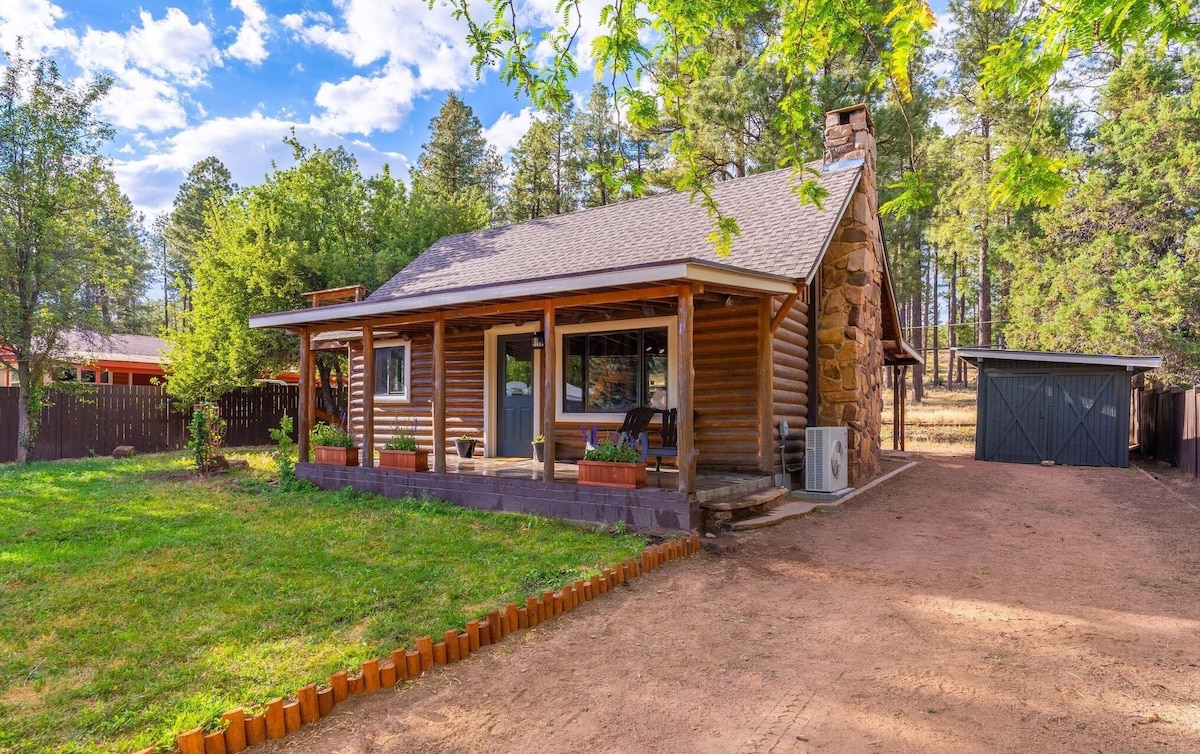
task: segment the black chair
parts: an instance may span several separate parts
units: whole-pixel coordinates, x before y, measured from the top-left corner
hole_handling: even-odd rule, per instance
[[[647,456],[648,440],[648,428],[650,423],[659,411],[649,407],[638,407],[628,411],[622,424],[618,431],[618,443],[639,443],[641,462],[645,462]]]
[[[663,418],[660,432],[661,440],[660,447],[648,449],[647,454],[656,457],[656,473],[661,471],[661,462],[663,457],[671,457],[678,458],[678,444],[677,409],[662,410]]]

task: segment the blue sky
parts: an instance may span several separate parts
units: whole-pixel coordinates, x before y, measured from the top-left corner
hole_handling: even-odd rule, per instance
[[[108,74],[116,80],[99,113],[118,130],[107,150],[121,185],[147,219],[168,208],[187,169],[208,155],[216,155],[229,167],[239,185],[258,183],[272,163],[289,164],[291,153],[281,141],[293,127],[302,142],[326,147],[344,145],[358,157],[363,173],[376,173],[385,162],[403,176],[426,140],[428,123],[449,91],[455,91],[473,107],[498,150],[505,152],[528,127],[530,110],[490,73],[477,82],[461,27],[439,3],[431,11],[423,0],[182,0],[129,3],[110,0],[3,0],[0,4],[0,48],[13,51],[20,36],[27,54],[53,57],[68,77]],[[552,18],[554,0],[534,0],[528,5],[532,18]]]
[[[476,80],[463,27],[439,1],[431,8],[422,0],[145,0],[137,4],[114,0],[0,0],[0,48],[13,51],[22,37],[26,55],[50,56],[68,76],[112,75],[114,88],[100,107],[100,115],[116,127],[116,137],[107,148],[120,184],[149,222],[157,212],[169,209],[179,184],[192,165],[211,154],[221,159],[242,186],[260,182],[273,162],[290,165],[290,151],[281,141],[294,128],[301,142],[326,147],[344,145],[356,155],[364,174],[376,173],[385,162],[404,177],[428,135],[427,127],[448,92],[454,91],[476,110],[490,140],[503,155],[530,125],[531,111],[490,70],[482,81]],[[605,0],[580,0],[584,21],[577,41],[579,50],[590,50]],[[555,0],[519,0],[518,7],[535,24],[553,24]],[[590,66],[581,64],[580,93],[591,86]],[[490,13],[489,3],[473,0],[481,15]],[[944,0],[934,0],[935,11],[944,9]]]

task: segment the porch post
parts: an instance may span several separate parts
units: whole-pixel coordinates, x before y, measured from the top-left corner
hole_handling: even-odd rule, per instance
[[[900,451],[906,451],[906,385],[908,366],[901,367],[901,377],[900,384],[901,388],[900,397],[899,425]]]
[[[374,344],[373,326],[369,323],[364,323],[362,330],[362,343],[364,364],[362,386],[363,394],[362,398],[363,410],[363,448],[360,464],[365,467],[373,467],[375,454],[374,447],[374,415],[375,369]],[[348,404],[352,399],[352,385],[348,400]]]
[[[555,320],[555,310],[553,302],[548,301],[545,305],[543,313],[543,336],[544,340],[542,370],[542,429],[541,433],[544,437],[543,479],[547,482],[553,482],[555,478],[556,405],[555,357],[556,347]]]
[[[773,319],[772,305],[774,299],[768,296],[759,299],[757,364],[757,396],[759,445],[758,450],[759,469],[770,475],[774,470],[773,416],[772,394],[773,382],[773,336],[771,327]]]
[[[313,358],[310,335],[307,328],[301,328],[300,335],[300,358],[298,402],[298,456],[300,462],[308,462],[310,457],[309,435],[314,423],[315,411],[313,389]]]
[[[898,450],[900,446],[899,428],[901,419],[900,416],[900,395],[902,389],[900,385],[901,368],[898,366],[892,366],[893,386],[893,437],[892,450]]]
[[[679,355],[678,359],[677,392],[676,404],[678,408],[677,428],[678,432],[678,491],[688,494],[694,492],[697,456],[694,446],[694,387],[693,332],[694,305],[692,288],[686,286],[680,286],[677,302],[678,327],[675,347]]]
[[[433,410],[432,415],[433,472],[446,474],[445,410],[446,398],[445,333],[445,314],[437,313],[433,322]]]

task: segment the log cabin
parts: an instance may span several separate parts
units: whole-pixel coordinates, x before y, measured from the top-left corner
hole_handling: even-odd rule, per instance
[[[299,463],[297,474],[327,489],[347,487],[394,496],[423,493],[471,507],[526,512],[590,522],[624,522],[637,528],[680,531],[699,528],[704,504],[771,484],[796,484],[806,426],[847,426],[849,483],[858,485],[880,473],[883,366],[920,363],[919,357],[903,340],[879,222],[874,127],[865,105],[827,113],[824,159],[809,165],[825,194],[819,207],[796,198],[794,170],[782,169],[718,183],[712,190],[722,212],[737,219],[742,230],[728,256],[718,256],[709,238],[712,220],[684,193],[670,193],[443,238],[364,300],[251,317],[251,327],[284,328],[300,336],[301,408],[299,423],[301,458],[308,459],[308,431],[313,425],[313,362],[318,349],[344,349],[350,364],[348,427],[364,451],[357,469]],[[570,462],[581,458],[589,433],[617,428],[628,410],[641,405],[677,412],[676,466],[655,474],[649,487],[629,491],[575,486]],[[398,431],[413,432],[431,456],[429,473],[408,473],[375,469],[375,451]],[[473,437],[483,458],[466,461],[454,458],[454,439]],[[530,461],[530,443],[538,435],[545,437],[542,462]]]

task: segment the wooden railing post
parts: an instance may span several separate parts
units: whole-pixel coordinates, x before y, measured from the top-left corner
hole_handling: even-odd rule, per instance
[[[433,398],[432,416],[433,472],[446,474],[446,453],[445,422],[446,394],[445,320],[444,314],[438,313],[433,320]]]
[[[310,453],[309,442],[309,434],[312,428],[315,412],[312,387],[313,379],[312,368],[313,364],[310,335],[306,328],[302,328],[300,332],[300,360],[298,422],[298,457],[300,462],[308,462]]]
[[[677,303],[678,322],[675,345],[678,355],[678,367],[676,404],[678,408],[678,491],[689,494],[694,491],[697,458],[694,443],[694,370],[693,349],[694,309],[693,290],[687,286],[680,286]]]
[[[555,310],[553,302],[546,302],[543,314],[543,336],[544,340],[542,370],[542,433],[545,442],[544,447],[543,478],[545,482],[553,482],[555,477],[555,437],[557,405],[555,371],[556,345],[555,322]]]
[[[362,340],[364,367],[362,384],[363,426],[363,445],[360,463],[365,467],[373,467],[375,454],[374,445],[374,405],[375,383],[375,363],[373,326],[369,323],[365,323],[362,329]],[[347,412],[349,416],[349,405],[352,400],[352,390],[347,396]],[[352,366],[349,371],[353,373]]]

